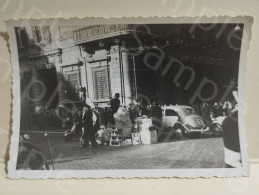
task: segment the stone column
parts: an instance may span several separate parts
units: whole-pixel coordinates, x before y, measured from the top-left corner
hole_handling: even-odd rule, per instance
[[[124,93],[123,91],[124,97],[125,105],[127,105],[132,102],[133,99],[132,94],[132,88],[133,82],[132,84],[130,77],[131,79],[131,74],[132,70],[131,67],[130,60],[129,56],[127,52],[121,51],[122,63],[122,76],[123,82],[122,80],[123,87]]]
[[[65,100],[64,94],[63,79],[64,75],[63,75],[61,66],[58,64],[56,64],[56,66],[57,80],[58,84],[57,88],[58,92],[59,104],[60,106]]]
[[[109,64],[110,66],[110,74],[111,90],[111,94],[112,98],[114,97],[115,93],[120,93],[122,96],[122,83],[120,67],[120,61],[119,50],[118,46],[112,46],[110,50],[110,54],[109,55],[111,58],[111,60]],[[122,102],[122,97],[121,99],[121,104]]]

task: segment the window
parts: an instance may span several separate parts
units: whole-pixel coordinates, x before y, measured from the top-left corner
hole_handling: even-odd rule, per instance
[[[110,86],[108,74],[107,68],[96,68],[98,69],[93,69],[93,82],[94,94],[95,100],[106,100],[110,98]]]
[[[67,39],[73,38],[72,37],[73,31],[81,28],[85,26],[59,26],[60,39],[62,40]]]
[[[169,109],[168,108],[165,112],[165,116],[178,116],[178,113],[176,111]]]
[[[63,94],[65,98],[68,98],[75,101],[79,100],[79,89],[81,85],[81,69],[77,67],[79,66],[77,65],[72,65],[70,66],[66,66],[61,68],[61,71],[64,76],[63,81]]]
[[[32,26],[32,33],[35,44],[36,43],[48,42],[47,43],[51,42],[51,37],[50,30],[49,26]]]
[[[194,110],[192,108],[188,108],[185,110],[187,115],[195,115],[196,114]]]
[[[28,42],[27,35],[25,28],[26,27],[15,27],[15,31],[17,43],[18,48],[21,49],[19,48],[24,48],[28,46]]]
[[[73,90],[74,91],[76,92],[80,85],[80,79],[79,72],[77,71],[75,72],[73,72],[67,75],[68,82],[70,86]]]
[[[60,39],[63,39],[61,40],[66,39],[72,38],[72,26],[59,26]]]

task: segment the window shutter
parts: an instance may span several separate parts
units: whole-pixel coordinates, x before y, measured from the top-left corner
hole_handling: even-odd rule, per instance
[[[17,42],[18,49],[19,48],[23,48],[28,46],[28,42],[27,35],[25,28],[26,27],[15,27],[15,31]]]
[[[32,32],[33,38],[35,43],[39,43],[42,42],[42,38],[40,28],[39,26],[32,26]]]
[[[22,47],[28,47],[28,39],[25,27],[22,27],[21,30],[21,35]]]
[[[68,81],[71,88],[76,92],[80,84],[79,80],[80,78],[79,73],[77,72],[73,72],[75,73],[68,74]]]
[[[41,30],[39,26],[35,26],[36,31],[37,41],[38,43],[42,42],[43,38],[42,37]]]
[[[44,41],[49,42],[51,42],[51,37],[50,30],[49,26],[42,26],[42,29]]]
[[[101,100],[108,99],[109,97],[109,83],[107,71],[106,69],[96,69],[98,70],[93,70],[94,89],[95,94],[95,100]]]
[[[34,43],[38,43],[38,41],[36,31],[36,27],[34,26],[32,26],[32,34],[34,42]]]
[[[35,43],[42,43],[40,42],[45,41],[50,42],[51,40],[50,32],[49,27],[50,26],[42,26],[44,27],[36,26],[32,26],[32,32],[33,38]]]

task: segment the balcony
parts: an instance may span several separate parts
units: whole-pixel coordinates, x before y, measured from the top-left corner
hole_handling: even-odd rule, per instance
[[[127,24],[116,24],[114,25],[99,25],[91,26],[80,29],[73,31],[73,36],[74,44],[78,45],[79,44],[85,43],[98,40],[116,36],[131,34],[134,30],[133,29],[133,25]]]

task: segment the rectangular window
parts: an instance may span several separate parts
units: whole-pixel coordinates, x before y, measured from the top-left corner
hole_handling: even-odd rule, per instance
[[[110,86],[108,73],[107,68],[96,68],[98,69],[93,69],[93,82],[94,94],[95,100],[106,100],[110,98]]]
[[[62,40],[67,39],[68,39],[72,38],[73,34],[73,31],[79,29],[83,27],[84,26],[59,26],[60,39]]]
[[[27,35],[25,28],[26,27],[15,27],[15,31],[17,43],[18,48],[21,49],[19,48],[24,48],[28,46],[28,42]]]
[[[49,43],[51,42],[51,37],[50,30],[49,26],[32,26],[32,32],[33,38],[35,43],[40,43],[44,42]]]
[[[74,74],[69,74],[68,77],[68,81],[71,87],[74,91],[78,91],[77,90],[79,86],[79,74],[77,73],[72,73]]]
[[[60,39],[63,40],[63,39],[67,39],[72,38],[72,26],[59,26]]]
[[[51,36],[49,26],[42,26],[42,32],[44,41],[49,42],[51,42]]]
[[[70,86],[73,90],[73,91],[77,92],[78,89],[80,85],[80,79],[79,72],[77,71],[73,71],[73,72],[67,75],[68,79],[68,82]]]
[[[71,100],[75,101],[79,100],[79,89],[81,85],[81,69],[76,65],[70,65],[72,66],[63,67],[62,66],[61,71],[64,77],[63,78],[63,94],[65,98],[69,98]]]

